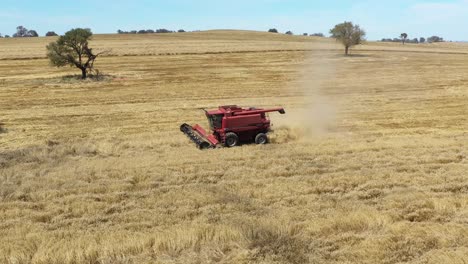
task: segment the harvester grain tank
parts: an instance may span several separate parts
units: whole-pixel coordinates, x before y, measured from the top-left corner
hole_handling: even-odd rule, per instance
[[[198,124],[192,126],[184,123],[180,126],[180,130],[185,134],[201,149],[213,148],[219,146],[233,147],[242,143],[249,143],[254,142],[258,144],[266,144],[268,141],[268,133],[271,129],[271,123],[266,113],[277,112],[281,114],[285,114],[284,108],[271,108],[267,109],[255,108],[242,108],[235,105],[228,105],[222,106],[215,110],[204,110],[210,126],[210,131],[208,132]]]

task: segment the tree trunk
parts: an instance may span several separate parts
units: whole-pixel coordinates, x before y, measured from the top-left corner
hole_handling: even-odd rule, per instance
[[[349,47],[347,46],[345,46],[345,54],[346,56],[349,55]]]
[[[87,75],[86,68],[81,68],[82,72],[82,79],[86,79],[87,77]]]

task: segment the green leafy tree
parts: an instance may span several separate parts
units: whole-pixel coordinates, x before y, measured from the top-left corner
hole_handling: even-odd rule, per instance
[[[87,73],[92,72],[94,62],[98,56],[103,53],[94,54],[92,50],[88,45],[88,40],[92,38],[92,33],[90,29],[75,28],[67,32],[63,36],[59,36],[58,40],[47,45],[47,55],[52,65],[58,67],[68,66],[79,68],[82,73],[82,79],[87,79]]]
[[[355,25],[351,22],[343,22],[345,23],[338,24],[332,29],[330,31],[331,37],[336,39],[344,45],[345,49],[345,55],[349,55],[349,50],[352,46],[361,44],[364,40],[365,34],[366,36],[365,30],[361,29],[359,25]]]

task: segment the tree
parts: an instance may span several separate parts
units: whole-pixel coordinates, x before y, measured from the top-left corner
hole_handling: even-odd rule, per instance
[[[2,34],[0,32],[0,38],[3,38]]]
[[[176,32],[180,33],[184,33],[187,32],[183,29],[180,29]]]
[[[419,42],[420,43],[425,43],[426,41],[427,40],[423,37],[420,37]]]
[[[310,34],[306,33],[303,33],[303,36],[308,36]]]
[[[352,46],[361,44],[364,40],[365,34],[366,36],[365,30],[361,29],[359,25],[355,25],[351,22],[343,22],[345,23],[337,24],[334,28],[330,30],[331,37],[332,37],[339,41],[344,45],[345,49],[345,55],[349,55],[349,50]]]
[[[287,35],[293,35],[293,32],[292,31],[288,31],[284,33]]]
[[[34,30],[29,30],[27,33],[27,37],[37,37],[39,36],[37,32]]]
[[[47,37],[54,36],[58,36],[58,34],[53,31],[48,31],[45,36]]]
[[[13,37],[26,37],[27,35],[28,30],[24,27],[23,26],[19,26],[16,28],[17,32],[13,34]]]
[[[98,56],[103,53],[94,54],[91,48],[89,48],[88,43],[92,36],[92,32],[88,29],[76,28],[67,32],[55,42],[51,42],[47,47],[47,55],[52,65],[58,67],[62,67],[67,65],[79,68],[82,72],[82,79],[87,79],[87,73],[92,71],[94,62]]]
[[[278,33],[278,30],[275,28],[271,28],[273,29],[269,29],[268,32],[273,33]]]
[[[403,45],[404,45],[408,37],[408,34],[406,33],[401,33],[400,37],[402,41]]]
[[[10,35],[5,35],[4,38],[10,38]]]
[[[440,42],[444,42],[443,38],[442,38],[438,36],[432,36],[428,38],[427,41],[427,42],[431,43]]]

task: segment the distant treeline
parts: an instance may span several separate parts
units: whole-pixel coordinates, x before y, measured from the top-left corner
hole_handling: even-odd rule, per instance
[[[412,43],[416,44],[421,43],[429,43],[444,42],[444,40],[442,37],[436,36],[432,36],[428,38],[427,39],[423,37],[410,39],[396,38],[384,38],[380,41],[383,42],[395,42]]]
[[[39,37],[39,34],[34,30],[29,30],[23,26],[18,26],[16,29],[16,34],[15,32],[12,36],[8,35],[2,35],[0,32],[0,38],[7,38],[12,37],[16,38],[23,37]],[[157,29],[155,30],[149,29],[145,30],[138,30],[126,31],[118,30],[117,33],[120,34],[137,34],[158,33],[171,33],[180,32],[178,33],[186,32],[185,30],[181,29],[177,31],[174,31],[166,29]],[[48,37],[51,36],[58,36],[58,34],[53,31],[49,31],[44,35]]]
[[[431,43],[442,42],[446,41],[442,37],[436,36],[432,36],[427,39],[423,37],[417,38],[408,38],[408,34],[402,32],[400,38],[383,38],[380,42],[402,42],[403,44],[408,43],[412,43],[416,44],[421,43]],[[176,31],[165,29],[163,28],[154,30],[153,29],[139,30],[124,31],[119,29],[117,32],[119,34],[141,34],[164,33],[181,33],[186,32],[183,28]],[[18,26],[15,33],[12,36],[8,35],[2,35],[0,32],[0,38],[7,38],[12,37],[16,38],[25,37],[37,37],[40,35],[34,30],[29,30],[23,26]],[[311,34],[307,33],[303,33],[303,36],[308,36],[325,37],[324,33],[313,33]],[[44,36],[58,36],[58,34],[53,31],[48,31]],[[267,31],[273,33],[280,33],[276,28],[272,28]],[[293,31],[287,31],[283,34],[294,35]]]
[[[303,36],[311,36],[324,37],[326,36],[322,33],[313,33],[311,34],[307,33],[303,33]],[[267,31],[270,33],[279,33],[279,32],[276,28],[272,28]],[[295,34],[291,31],[286,31],[285,34],[288,35],[293,35]]]
[[[19,26],[15,29],[17,29],[16,33],[15,33],[11,36],[16,38],[19,37],[37,37],[39,36],[37,32],[34,30],[29,30],[26,28],[22,26]],[[3,36],[0,34],[0,38],[1,37],[9,38],[10,36],[11,35],[7,35]]]
[[[15,38],[34,37],[39,37],[39,34],[34,30],[28,30],[26,27],[22,26],[18,26],[16,29],[16,33],[15,33],[11,36]],[[59,36],[53,31],[49,31],[44,35],[47,36]],[[0,38],[10,38],[10,35],[5,35],[3,36],[0,32]]]
[[[180,29],[177,31],[170,30],[166,29],[160,29],[152,30],[154,29],[138,30],[124,31],[119,29],[117,32],[119,34],[143,34],[162,33],[175,33],[177,32],[181,33],[186,32],[185,30],[181,29]]]

